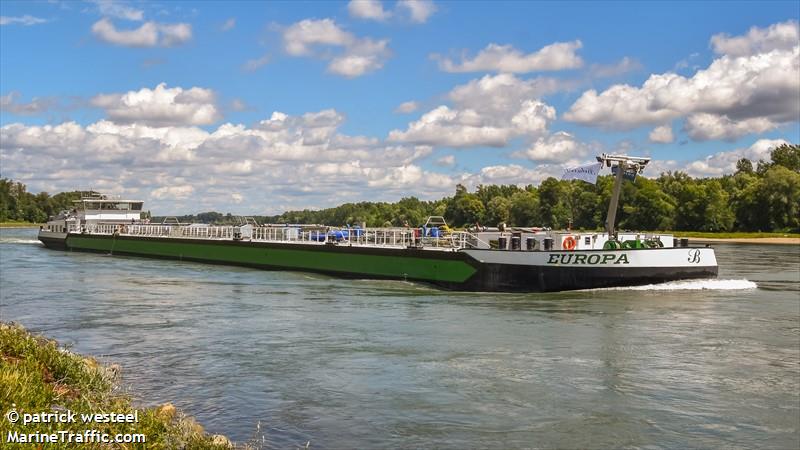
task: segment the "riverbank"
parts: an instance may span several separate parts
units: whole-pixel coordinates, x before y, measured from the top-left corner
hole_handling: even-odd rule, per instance
[[[0,322],[0,404],[6,410],[0,411],[0,435],[5,448],[31,448],[31,444],[43,444],[52,449],[95,448],[111,442],[114,448],[162,448],[225,449],[234,447],[225,436],[207,434],[195,420],[178,411],[169,403],[155,407],[145,408],[135,406],[129,397],[120,394],[116,382],[121,369],[115,365],[105,367],[92,358],[80,356],[58,346],[55,341],[30,333],[20,325]]]
[[[673,234],[677,238],[689,238],[691,243],[700,244],[725,243],[758,244],[783,245],[800,245],[800,234],[796,233],[764,232],[701,232],[674,231],[665,233]]]
[[[43,224],[27,222],[0,222],[0,228],[37,228]]]
[[[727,239],[752,239],[775,238],[795,238],[800,239],[800,233],[780,232],[712,232],[690,231],[654,231],[654,233],[660,233],[671,234],[677,237],[692,238],[702,238],[726,240]]]
[[[764,237],[760,238],[690,238],[690,242],[700,244],[723,243],[759,244],[782,245],[800,245],[800,238],[784,237]]]

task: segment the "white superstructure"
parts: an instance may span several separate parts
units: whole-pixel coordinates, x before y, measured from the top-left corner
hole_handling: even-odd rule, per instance
[[[114,199],[104,195],[93,193],[73,202],[73,209],[61,211],[57,216],[51,217],[41,230],[45,236],[54,237],[64,236],[70,232],[84,232],[102,225],[114,226],[119,225],[140,223],[142,214],[143,202],[139,200]]]

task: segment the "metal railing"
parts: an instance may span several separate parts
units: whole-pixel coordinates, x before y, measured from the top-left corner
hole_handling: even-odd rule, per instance
[[[70,224],[68,231],[74,233],[151,237],[166,237],[190,239],[238,240],[261,242],[299,243],[325,245],[341,245],[390,248],[419,248],[449,250],[455,250],[467,248],[478,248],[482,241],[474,234],[464,231],[443,232],[436,236],[423,236],[420,229],[408,228],[367,228],[295,227],[253,227],[250,233],[242,234],[242,228],[235,226],[211,226],[148,224],[84,224],[78,229],[74,224]]]

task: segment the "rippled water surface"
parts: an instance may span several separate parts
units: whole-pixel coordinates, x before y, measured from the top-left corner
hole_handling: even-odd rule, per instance
[[[720,279],[624,289],[524,295],[451,293],[403,282],[344,280],[312,275],[48,250],[37,243],[34,230],[0,230],[0,317],[59,340],[73,349],[123,366],[123,381],[143,405],[172,402],[200,421],[211,432],[270,448],[298,447],[311,440],[311,448],[517,448],[521,447],[598,448],[642,447],[653,448],[798,448],[800,444],[800,246],[717,245]]]

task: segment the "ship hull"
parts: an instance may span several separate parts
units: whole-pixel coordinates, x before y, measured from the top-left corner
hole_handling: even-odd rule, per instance
[[[241,266],[270,270],[283,270],[313,272],[341,277],[404,280],[424,283],[451,290],[482,292],[527,292],[558,291],[647,284],[684,279],[713,277],[717,275],[716,261],[712,248],[647,249],[608,251],[541,252],[484,250],[439,251],[414,248],[393,248],[327,244],[260,242],[204,239],[99,235],[72,233],[61,238],[39,235],[48,248],[76,251],[94,252]]]
[[[592,267],[558,267],[494,264],[486,264],[476,276],[464,283],[451,284],[437,283],[441,287],[451,290],[471,291],[520,292],[551,292],[644,285],[691,279],[712,278],[717,276],[717,269],[709,267],[703,268],[665,267],[654,268],[648,267],[620,268]]]
[[[66,233],[62,233],[40,230],[38,238],[47,248],[58,250],[67,250],[66,241],[67,235]]]

